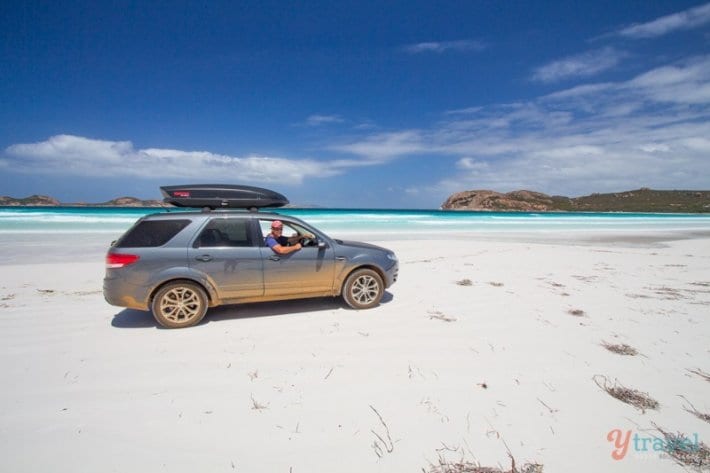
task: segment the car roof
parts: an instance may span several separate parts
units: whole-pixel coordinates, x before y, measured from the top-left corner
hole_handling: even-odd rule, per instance
[[[200,217],[205,218],[216,216],[234,216],[250,218],[273,218],[299,221],[300,219],[293,217],[272,212],[256,212],[245,210],[237,210],[231,209],[227,210],[218,209],[206,211],[185,211],[179,210],[157,213],[149,214],[143,217],[145,219],[163,219],[196,218]]]

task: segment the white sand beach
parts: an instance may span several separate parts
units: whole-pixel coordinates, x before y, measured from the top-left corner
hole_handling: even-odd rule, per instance
[[[710,410],[710,340],[710,239],[704,237],[664,242],[612,237],[601,241],[546,241],[542,238],[498,240],[489,236],[470,240],[396,240],[381,242],[400,256],[400,276],[379,307],[366,311],[347,310],[339,300],[319,299],[214,308],[199,326],[181,330],[159,329],[150,314],[109,306],[102,297],[104,243],[87,245],[88,251],[63,255],[40,241],[15,245],[0,263],[0,327],[3,388],[0,392],[0,470],[7,472],[51,471],[284,472],[427,472],[443,458],[511,470],[511,454],[519,470],[526,463],[541,464],[545,471],[678,472],[687,471],[645,440],[662,437],[656,427],[710,444],[710,424],[689,411],[710,415]],[[644,392],[659,405],[643,411],[614,398],[602,389],[604,380]],[[624,457],[615,461],[609,432],[631,433]],[[636,356],[613,354],[602,343],[634,347]]]

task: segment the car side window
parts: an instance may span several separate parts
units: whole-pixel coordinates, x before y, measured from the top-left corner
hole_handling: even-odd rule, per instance
[[[263,238],[262,239],[261,246],[266,246],[265,240],[267,235],[271,232],[271,225],[274,220],[260,219],[259,222]],[[283,222],[283,229],[282,236],[289,237],[295,234],[300,233],[291,224],[287,222]]]
[[[272,220],[265,220],[261,219],[257,222],[259,222],[259,226],[261,231],[262,239],[262,246],[265,246],[265,240],[266,236],[270,233],[270,226],[272,222]]]
[[[318,246],[318,240],[311,230],[309,230],[294,222],[290,222],[282,221],[283,225],[283,230],[282,235],[287,238],[297,235],[304,236],[313,240],[305,246]],[[262,246],[266,246],[265,240],[267,235],[271,232],[271,224],[276,219],[259,219],[259,224],[262,235]]]
[[[252,246],[252,241],[249,230],[249,221],[245,219],[219,218],[213,218],[203,230],[200,234],[196,242],[196,246],[201,247],[247,247]]]

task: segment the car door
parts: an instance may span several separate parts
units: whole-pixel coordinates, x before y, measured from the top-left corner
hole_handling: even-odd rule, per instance
[[[329,246],[320,247],[316,246],[307,246],[297,251],[284,255],[277,254],[264,243],[261,248],[264,264],[264,286],[265,296],[272,297],[302,295],[306,297],[311,294],[318,294],[331,293],[333,285],[335,268],[334,261],[334,249]],[[299,233],[303,231],[303,227],[296,227],[284,220],[284,235],[288,237],[294,233]],[[262,231],[266,234],[271,221],[262,219],[260,222]]]
[[[264,292],[263,263],[260,242],[255,241],[252,225],[252,220],[248,218],[216,216],[210,219],[195,239],[188,251],[189,266],[203,273],[212,281],[222,299],[235,299],[262,296]]]

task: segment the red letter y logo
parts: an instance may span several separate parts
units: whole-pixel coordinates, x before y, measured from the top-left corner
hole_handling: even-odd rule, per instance
[[[611,455],[614,460],[620,460],[624,458],[628,450],[629,443],[631,434],[630,430],[626,431],[624,436],[620,429],[614,429],[608,433],[607,438],[608,442],[613,442],[615,449]]]

